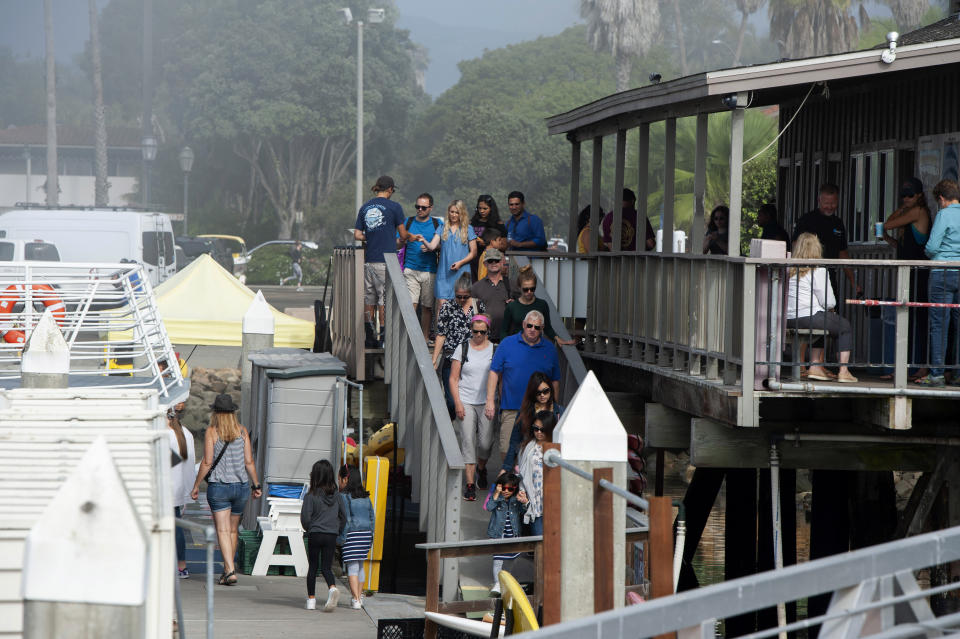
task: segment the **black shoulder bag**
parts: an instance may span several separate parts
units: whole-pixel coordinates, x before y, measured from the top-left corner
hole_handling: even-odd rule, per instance
[[[220,452],[215,459],[212,465],[207,473],[203,479],[208,483],[210,482],[210,477],[213,471],[216,467],[221,459],[227,448],[231,442],[226,442]]]

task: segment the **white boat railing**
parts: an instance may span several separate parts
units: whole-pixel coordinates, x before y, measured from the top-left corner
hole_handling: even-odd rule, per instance
[[[0,263],[0,386],[13,387],[20,378],[20,363],[23,347],[45,311],[50,309],[70,349],[70,386],[125,387],[157,387],[162,401],[185,397],[188,387],[176,363],[177,359],[155,303],[151,284],[142,266],[135,263],[87,263],[23,262],[19,263]],[[162,371],[162,363],[171,365]]]

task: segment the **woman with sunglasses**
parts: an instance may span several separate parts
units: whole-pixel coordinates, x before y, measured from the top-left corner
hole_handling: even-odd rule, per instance
[[[493,421],[484,414],[487,381],[493,355],[494,347],[488,338],[490,321],[486,315],[478,314],[471,317],[471,337],[455,350],[451,358],[449,385],[455,408],[455,414],[461,435],[461,445],[465,466],[466,486],[462,497],[467,501],[476,501],[477,483],[482,491],[488,487],[486,465],[491,451],[493,439]]]
[[[530,311],[535,310],[540,312],[545,319],[543,330],[546,337],[559,345],[571,345],[576,342],[569,340],[562,340],[556,334],[551,325],[549,308],[545,300],[536,297],[535,293],[537,289],[537,277],[531,265],[527,265],[520,269],[517,279],[517,287],[520,292],[519,298],[507,304],[501,326],[501,339],[521,331],[523,327],[523,320]]]
[[[507,234],[506,226],[500,220],[497,204],[490,194],[483,194],[478,197],[474,215],[470,221],[470,225],[473,229],[477,239],[477,256],[470,263],[472,276],[474,281],[482,278],[480,265],[482,261],[481,257],[489,244],[487,238],[493,236],[506,238]]]
[[[553,432],[558,420],[556,415],[548,410],[541,410],[536,413],[534,420],[521,446],[519,465],[519,474],[521,478],[521,487],[525,492],[529,503],[523,518],[524,524],[530,526],[530,535],[543,535],[543,452],[542,443],[552,441]]]
[[[517,418],[512,429],[509,442],[500,473],[514,471],[518,453],[529,434],[538,413],[544,411],[551,411],[559,421],[564,411],[564,406],[556,401],[553,384],[549,376],[545,373],[537,371],[530,376]]]
[[[445,397],[452,420],[455,408],[449,382],[451,367],[451,357],[461,344],[471,337],[472,323],[470,319],[479,314],[486,314],[486,308],[482,300],[472,297],[471,292],[472,281],[469,272],[463,272],[454,286],[454,299],[446,300],[440,308],[437,323],[437,332],[432,355],[433,367],[440,370],[441,380],[445,390]]]
[[[476,234],[469,224],[466,208],[462,200],[454,200],[448,206],[446,219],[442,230],[435,288],[435,299],[438,307],[453,296],[455,285],[462,274],[470,274],[467,267],[478,254]]]

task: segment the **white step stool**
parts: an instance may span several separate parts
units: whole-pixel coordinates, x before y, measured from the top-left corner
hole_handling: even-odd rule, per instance
[[[297,518],[295,527],[278,528],[271,517],[257,517],[263,535],[255,563],[251,574],[255,576],[265,576],[269,567],[274,565],[285,566],[294,566],[297,577],[304,577],[308,570],[308,561],[303,541],[303,531]],[[286,537],[292,553],[287,555],[273,554],[278,540],[282,537]]]

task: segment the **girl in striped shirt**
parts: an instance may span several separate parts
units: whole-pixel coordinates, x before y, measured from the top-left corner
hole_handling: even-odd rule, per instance
[[[352,596],[351,605],[352,609],[361,609],[363,603],[362,584],[365,580],[363,569],[363,563],[368,557],[372,545],[375,516],[372,503],[369,497],[369,492],[364,488],[358,468],[345,465],[339,469],[340,489],[340,497],[347,515],[347,522],[340,540],[342,559],[344,563]]]

